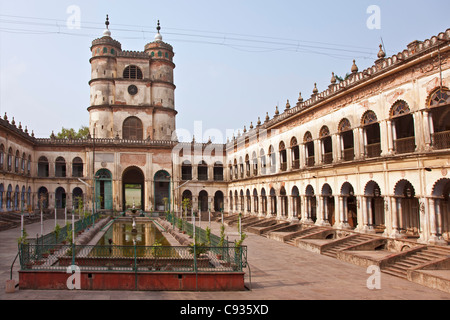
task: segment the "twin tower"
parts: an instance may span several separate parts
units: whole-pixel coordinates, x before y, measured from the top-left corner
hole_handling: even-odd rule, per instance
[[[109,28],[109,21],[107,17],[105,30],[102,37],[93,41],[91,47],[92,57],[90,61],[92,67],[90,84],[90,105],[88,109],[90,117],[89,123],[91,135],[95,134],[95,138],[116,138],[128,140],[172,140],[175,129],[175,118],[177,113],[174,102],[174,94],[175,88],[173,76],[174,65],[173,60],[174,54],[172,46],[162,41],[159,22],[154,42],[146,44],[144,52],[134,51],[123,51],[120,43],[112,38]]]

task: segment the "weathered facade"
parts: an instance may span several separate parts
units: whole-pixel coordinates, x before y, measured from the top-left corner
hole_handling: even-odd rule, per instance
[[[124,51],[108,30],[92,43],[89,122],[91,136],[87,139],[37,139],[5,116],[0,122],[0,211],[33,210],[42,205],[49,209],[75,206],[80,197],[89,208],[95,198],[97,209],[121,211],[134,204],[148,211],[180,210],[182,198],[191,198],[194,210],[235,212],[346,229],[398,238],[409,237],[424,243],[446,244],[450,239],[450,178],[448,173],[450,165],[450,29],[423,42],[413,41],[404,51],[387,58],[381,48],[374,66],[360,72],[354,61],[349,78],[339,83],[333,75],[329,87],[320,93],[315,85],[311,97],[305,101],[300,97],[294,107],[288,102],[281,112],[277,109],[272,119],[268,116],[226,144],[178,142],[175,134],[174,67],[172,46],[162,41],[159,26],[155,41],[146,45],[143,52]]]

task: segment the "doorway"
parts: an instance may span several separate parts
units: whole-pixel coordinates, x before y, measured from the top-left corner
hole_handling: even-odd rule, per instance
[[[144,190],[145,180],[143,172],[139,168],[135,167],[130,167],[124,170],[122,177],[122,189],[123,209],[126,210],[130,208],[143,209],[145,208],[145,195]]]
[[[155,191],[154,200],[154,211],[165,211],[170,210],[171,203],[170,192],[170,175],[167,171],[161,170],[156,173],[154,177],[154,193]]]

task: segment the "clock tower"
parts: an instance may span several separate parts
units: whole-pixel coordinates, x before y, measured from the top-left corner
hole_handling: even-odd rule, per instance
[[[107,17],[105,30],[102,37],[93,41],[91,48],[92,56],[90,60],[91,65],[90,96],[90,105],[88,109],[90,117],[89,122],[91,135],[95,134],[96,138],[117,138],[127,140],[172,140],[172,134],[175,130],[175,119],[177,112],[175,108],[174,95],[175,87],[173,79],[173,71],[175,67],[173,60],[174,54],[172,46],[162,41],[161,28],[158,20],[157,32],[154,41],[147,44],[144,51],[123,51],[120,43],[112,38],[109,28],[109,18]]]

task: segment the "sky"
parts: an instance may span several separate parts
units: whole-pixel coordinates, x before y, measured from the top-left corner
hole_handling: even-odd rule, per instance
[[[177,129],[185,133],[180,140],[188,141],[193,133],[197,140],[206,142],[213,131],[213,142],[226,142],[226,138],[256,123],[259,116],[263,122],[267,112],[273,117],[277,105],[283,111],[288,99],[294,107],[300,92],[305,100],[311,96],[315,82],[320,93],[329,86],[332,72],[342,77],[349,73],[354,59],[360,71],[374,65],[381,42],[388,56],[401,52],[414,40],[425,40],[450,28],[448,15],[450,4],[449,0],[409,1],[344,0],[338,1],[302,1],[230,0],[226,1],[198,0],[137,1],[99,0],[12,1],[0,0],[0,113],[34,131],[36,137],[49,137],[52,131],[58,133],[62,127],[78,129],[89,124],[89,113],[90,47],[93,40],[102,36],[106,14],[109,14],[112,37],[120,42],[123,50],[144,51],[144,45],[154,40],[157,20],[161,22],[163,40],[175,48],[175,105],[177,112]]]

